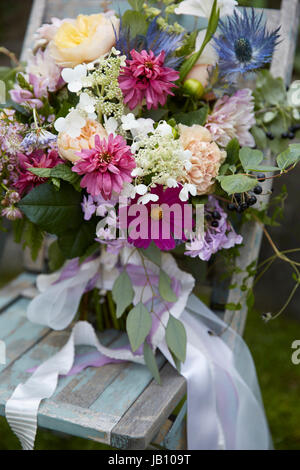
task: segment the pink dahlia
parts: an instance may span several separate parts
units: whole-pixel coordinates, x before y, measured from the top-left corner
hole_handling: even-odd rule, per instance
[[[95,197],[101,194],[105,200],[110,199],[113,191],[119,194],[123,187],[124,182],[132,182],[131,172],[136,166],[135,160],[128,145],[123,137],[110,134],[107,139],[100,139],[99,135],[95,135],[95,147],[92,149],[83,149],[78,155],[82,158],[77,161],[73,167],[73,171],[83,176],[81,183],[81,187],[86,188],[88,193]]]
[[[120,228],[128,231],[128,242],[139,248],[147,249],[153,240],[159,249],[167,251],[174,249],[177,244],[185,240],[185,230],[190,232],[193,227],[192,213],[190,205],[186,202],[182,202],[179,197],[182,187],[164,189],[163,185],[159,185],[151,190],[151,194],[157,196],[157,202],[151,201],[145,205],[138,204],[139,196],[132,200],[129,206],[121,206],[119,212],[119,218]]]
[[[119,84],[124,96],[124,101],[129,107],[132,110],[146,98],[147,109],[156,108],[160,105],[164,107],[168,95],[174,96],[171,89],[177,86],[173,82],[179,78],[179,73],[173,69],[164,66],[165,56],[164,50],[156,57],[152,51],[148,52],[144,50],[140,53],[132,49],[131,54],[132,60],[127,60],[126,65],[121,71],[119,79]]]
[[[255,125],[254,106],[254,99],[250,89],[245,88],[237,91],[234,95],[230,97],[226,95],[217,101],[212,112],[208,117],[207,123],[205,127],[211,132],[213,139],[217,144],[225,148],[233,138],[237,138],[241,146],[255,147],[255,140],[249,130]]]
[[[30,191],[35,187],[47,181],[47,178],[43,178],[35,175],[29,171],[29,168],[53,168],[59,164],[63,163],[59,156],[57,151],[53,150],[47,153],[43,150],[36,150],[28,155],[20,153],[17,155],[19,163],[19,175],[17,180],[14,185],[22,196]]]

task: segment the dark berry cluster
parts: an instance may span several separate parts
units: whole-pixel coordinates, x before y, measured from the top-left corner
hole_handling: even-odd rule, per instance
[[[219,221],[221,220],[221,216],[220,212],[216,211],[207,211],[206,215],[205,213],[205,218],[208,223],[214,228],[218,228],[219,226]]]
[[[232,196],[232,200],[227,207],[229,211],[235,211],[241,213],[248,209],[250,207],[256,204],[257,200],[257,196],[262,194],[263,190],[261,185],[259,184],[254,187],[253,191],[242,193],[237,193]],[[265,182],[266,177],[264,173],[257,173],[256,176],[257,180],[261,183]]]
[[[288,130],[288,131],[281,134],[281,138],[290,140],[294,139],[297,131],[300,130],[300,124],[298,124],[291,126]],[[270,140],[274,140],[275,137],[274,136],[272,132],[266,132],[266,137]]]

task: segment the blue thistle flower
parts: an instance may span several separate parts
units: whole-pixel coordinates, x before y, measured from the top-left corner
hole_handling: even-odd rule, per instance
[[[251,13],[245,9],[239,14],[235,11],[233,15],[225,20],[219,22],[220,35],[214,38],[214,46],[219,56],[219,67],[221,76],[225,76],[230,80],[234,82],[238,74],[245,74],[254,70],[260,68],[271,61],[274,50],[279,41],[279,33],[280,27],[271,32],[267,31],[265,22],[263,22],[263,13],[257,15],[252,7]]]
[[[116,43],[116,47],[120,52],[128,57],[130,56],[130,50],[135,49],[138,53],[143,50],[152,51],[156,56],[163,51],[165,52],[165,61],[164,65],[173,69],[178,68],[184,57],[178,57],[174,55],[175,51],[182,45],[184,34],[169,33],[167,30],[163,31],[157,26],[157,19],[154,19],[150,24],[146,35],[139,35],[133,38],[131,38],[130,28],[122,26],[121,22],[120,28]]]

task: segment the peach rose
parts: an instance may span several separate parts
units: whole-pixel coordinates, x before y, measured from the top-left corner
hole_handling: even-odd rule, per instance
[[[65,20],[58,29],[53,39],[49,45],[51,54],[56,63],[62,67],[68,67],[72,68],[79,64],[92,62],[107,53],[116,44],[116,34],[119,28],[119,21],[115,16],[107,17],[103,14],[89,15],[91,16],[79,15],[76,20]]]
[[[216,143],[212,142],[212,137],[209,131],[205,128],[196,124],[190,127],[179,124],[180,140],[184,149],[189,150],[192,154],[191,160],[192,167],[189,173],[190,182],[196,186],[198,195],[208,194],[212,191],[216,176],[218,175],[221,164],[223,163],[226,157],[226,152],[220,150]]]
[[[75,138],[70,137],[66,132],[59,133],[57,142],[58,146],[58,150],[61,157],[66,160],[70,161],[73,163],[80,159],[77,153],[84,149],[90,149],[94,148],[95,144],[95,136],[99,135],[101,139],[106,138],[108,134],[101,124],[96,121],[88,119],[85,126],[81,129],[81,133],[79,137]]]

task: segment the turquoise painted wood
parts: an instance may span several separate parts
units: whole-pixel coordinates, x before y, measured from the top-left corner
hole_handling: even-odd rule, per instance
[[[42,403],[39,411],[38,425],[45,428],[87,438],[106,444],[128,448],[146,448],[185,393],[185,380],[174,370],[166,366],[164,358],[159,354],[158,363],[163,376],[171,377],[172,381],[166,379],[160,392],[159,399],[162,412],[156,413],[159,408],[156,404],[155,410],[149,410],[149,401],[146,390],[154,386],[151,374],[145,366],[128,363],[107,365],[101,368],[89,368],[73,377],[61,377],[54,396]],[[0,299],[3,309],[0,318],[0,339],[6,343],[7,360],[5,365],[0,366],[0,414],[5,415],[5,403],[17,385],[25,381],[29,376],[28,371],[55,354],[67,342],[69,331],[57,332],[51,331],[47,328],[29,322],[26,317],[26,311],[30,300],[23,296],[24,288],[26,293],[36,280],[34,275],[23,274],[3,290]],[[136,429],[143,429],[142,433],[134,433],[125,426],[122,433],[122,420],[135,403],[142,401],[142,408],[148,403],[147,420],[143,420],[143,414],[137,415]],[[122,346],[126,340],[124,334],[112,330],[98,334],[102,343],[116,348]],[[92,348],[78,346],[77,350],[78,356]]]

